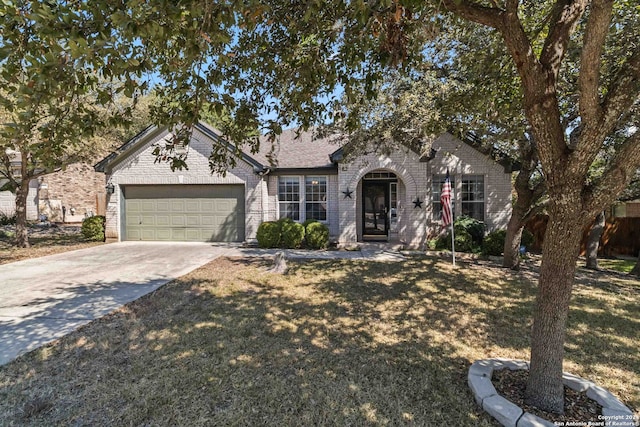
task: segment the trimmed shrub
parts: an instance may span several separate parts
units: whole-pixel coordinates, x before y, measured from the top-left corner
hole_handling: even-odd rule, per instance
[[[474,243],[477,247],[481,247],[485,232],[485,225],[483,222],[468,216],[461,216],[456,219],[454,223],[455,233],[458,234],[459,230],[463,230],[470,234]]]
[[[300,248],[304,242],[305,232],[305,228],[302,224],[291,221],[287,221],[282,223],[281,232],[281,243],[283,247],[288,248]]]
[[[474,244],[473,239],[470,233],[463,229],[455,229],[455,250],[458,252],[473,252],[474,248]],[[436,249],[445,249],[450,250],[452,249],[451,240],[451,235],[450,230],[446,235],[440,236],[436,243]]]
[[[264,248],[275,248],[279,246],[281,238],[281,225],[279,222],[269,221],[260,224],[258,228],[256,237],[258,242],[259,247]]]
[[[485,237],[482,244],[482,253],[486,255],[500,256],[503,253],[506,235],[506,230],[497,230],[488,234]]]
[[[105,216],[93,216],[84,219],[82,223],[81,230],[82,234],[85,239],[93,241],[105,241]]]
[[[313,222],[308,224],[306,228],[306,243],[309,248],[314,249],[327,249],[329,242],[329,231],[327,226],[319,222]]]
[[[319,221],[315,219],[308,219],[304,221],[302,225],[305,227],[305,231],[307,227],[310,224],[314,223],[318,223]]]

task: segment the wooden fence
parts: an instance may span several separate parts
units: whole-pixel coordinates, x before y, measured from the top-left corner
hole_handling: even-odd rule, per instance
[[[636,217],[628,218],[620,218],[608,217],[606,221],[605,228],[600,240],[599,253],[600,256],[626,255],[637,256],[640,251],[640,218]],[[525,228],[533,234],[535,239],[532,250],[537,251],[541,250],[548,219],[547,215],[538,215],[526,223]],[[584,230],[581,245],[581,255],[585,255],[584,254],[591,225]]]

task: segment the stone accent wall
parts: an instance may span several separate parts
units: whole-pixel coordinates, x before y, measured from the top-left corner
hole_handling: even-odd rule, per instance
[[[64,170],[42,177],[39,190],[39,212],[48,216],[50,221],[62,222],[62,206],[66,208],[65,222],[79,222],[86,216],[105,214],[105,174],[94,171],[93,166],[86,164],[79,163],[70,165]]]

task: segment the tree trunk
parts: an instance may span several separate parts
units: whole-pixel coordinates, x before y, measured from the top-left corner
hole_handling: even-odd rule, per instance
[[[639,253],[637,261],[634,267],[630,272],[630,274],[638,276],[640,276],[640,253]]]
[[[516,202],[506,230],[505,242],[503,252],[504,257],[503,260],[503,266],[514,270],[519,270],[520,256],[519,250],[521,242],[521,238],[524,227],[523,219],[524,215],[520,210],[517,202]]]
[[[555,196],[556,201],[549,209],[549,221],[543,245],[543,260],[540,270],[539,285],[532,332],[530,373],[526,391],[526,402],[544,410],[556,413],[564,413],[564,392],[562,380],[565,332],[571,294],[579,251],[583,225],[581,221],[579,197],[569,197]]]
[[[29,189],[29,178],[22,178],[20,184],[16,190],[16,196],[15,200],[16,206],[16,228],[15,243],[17,247],[27,248],[30,246],[28,237],[27,224],[27,200]]]
[[[586,250],[586,268],[597,270],[599,269],[598,262],[598,251],[600,239],[604,230],[605,222],[605,215],[604,211],[598,214],[588,236],[588,240]]]

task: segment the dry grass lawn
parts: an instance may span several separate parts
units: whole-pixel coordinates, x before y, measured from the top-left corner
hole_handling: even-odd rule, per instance
[[[36,258],[68,251],[80,249],[98,245],[104,243],[86,241],[81,234],[65,234],[61,235],[55,235],[36,237],[29,237],[31,248],[19,248],[15,247],[10,239],[5,237],[0,239],[0,265],[27,259]]]
[[[337,261],[289,262],[292,270],[286,277],[269,273],[263,260],[219,259],[55,343],[26,355],[0,369],[0,425],[222,425],[239,426],[364,425],[491,426],[498,425],[475,404],[466,382],[467,369],[474,359],[492,357],[528,358],[530,322],[535,290],[535,271],[512,273],[486,263],[467,263],[453,269],[446,261],[419,257],[400,263]],[[600,383],[636,410],[640,408],[640,282],[624,275],[595,273],[582,270],[574,292],[566,350],[566,370]]]

